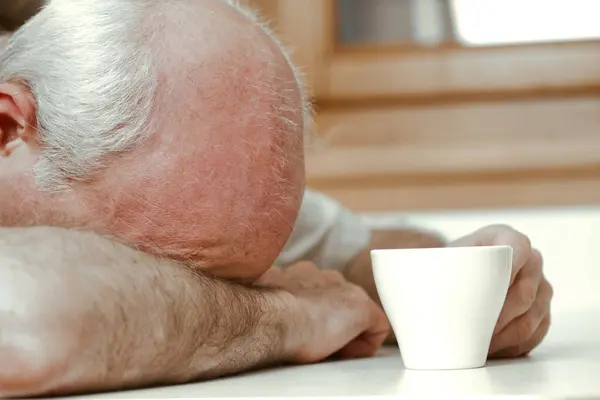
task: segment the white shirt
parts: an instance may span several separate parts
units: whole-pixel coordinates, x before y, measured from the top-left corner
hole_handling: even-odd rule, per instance
[[[359,215],[354,214],[339,203],[324,195],[308,189],[305,192],[299,216],[292,234],[276,262],[280,266],[287,266],[299,261],[313,261],[320,269],[341,269],[361,251],[369,246],[371,233],[368,226]]]

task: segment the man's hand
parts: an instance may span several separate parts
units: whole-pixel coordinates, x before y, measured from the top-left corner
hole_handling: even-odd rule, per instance
[[[542,258],[539,252],[531,247],[529,239],[524,235],[507,226],[496,225],[481,229],[450,244],[452,246],[510,245],[514,248],[513,267],[510,288],[493,337],[490,349],[490,357],[495,358],[517,357],[527,354],[541,342],[548,332],[550,323],[550,304],[553,292],[551,286],[543,275]],[[403,229],[395,231],[373,231],[371,248],[408,248],[442,247],[447,246],[443,239],[434,234],[414,229]],[[345,269],[345,274],[348,280],[364,288],[374,300],[379,301],[373,277],[369,248],[360,253]],[[388,340],[391,344],[395,339],[392,334]]]
[[[296,326],[298,336],[289,343],[292,347],[289,361],[297,363],[310,363],[320,361],[334,354],[344,358],[368,357],[374,355],[381,346],[390,331],[390,326],[383,311],[367,294],[364,290],[346,280],[341,273],[334,271],[321,271],[311,262],[302,262],[285,269],[271,269],[255,284],[282,289],[294,294],[297,314],[303,317]]]
[[[515,357],[525,355],[541,343],[549,330],[550,322],[550,305],[553,294],[552,287],[543,274],[543,263],[541,255],[538,251],[532,248],[529,238],[523,234],[507,226],[498,225],[483,228],[452,243],[451,246],[477,246],[510,245],[513,249],[513,266],[510,287],[494,333],[489,353],[491,357],[496,358]]]

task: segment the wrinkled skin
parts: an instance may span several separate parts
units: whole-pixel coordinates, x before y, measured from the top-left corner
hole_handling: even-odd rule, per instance
[[[0,84],[0,154],[0,185],[3,189],[0,205],[0,226],[29,226],[42,225],[89,229],[144,251],[182,261],[220,277],[248,281],[254,281],[271,266],[291,233],[300,205],[304,184],[303,137],[303,111],[301,93],[294,73],[277,44],[255,23],[226,4],[215,0],[203,0],[186,7],[165,8],[164,25],[176,36],[165,39],[158,79],[158,129],[143,145],[108,158],[106,168],[85,180],[73,183],[70,192],[51,194],[41,191],[34,183],[32,170],[45,146],[36,129],[36,100],[26,85],[11,81]]]

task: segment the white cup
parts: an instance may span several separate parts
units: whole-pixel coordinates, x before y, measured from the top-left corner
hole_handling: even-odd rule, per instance
[[[480,368],[485,365],[493,332],[508,290],[512,265],[512,248],[508,246],[482,246],[478,247],[454,247],[430,249],[409,249],[375,250],[371,252],[375,281],[382,304],[389,319],[400,348],[405,369],[435,370]]]

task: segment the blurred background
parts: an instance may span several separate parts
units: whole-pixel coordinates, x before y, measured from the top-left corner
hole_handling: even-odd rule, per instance
[[[364,216],[369,224],[380,227],[411,224],[434,229],[452,239],[490,223],[507,223],[528,234],[545,256],[545,272],[555,289],[554,309],[568,311],[600,306],[600,206],[600,0],[239,0],[262,11],[280,37],[294,51],[293,60],[303,69],[316,110],[315,140],[307,145],[308,185],[327,194]],[[13,30],[38,9],[45,0],[0,0],[0,28]]]
[[[270,19],[277,32],[294,52],[294,59],[306,74],[316,108],[316,134],[319,139],[309,146],[307,164],[310,187],[324,191],[352,209],[365,212],[500,209],[600,204],[600,0],[246,0]]]
[[[305,74],[316,111],[315,139],[307,147],[308,185],[324,192],[354,210],[364,212],[415,212],[586,206],[600,204],[600,0],[239,0],[261,11],[294,54],[294,60]],[[0,0],[0,28],[11,31],[36,12],[45,0]]]

